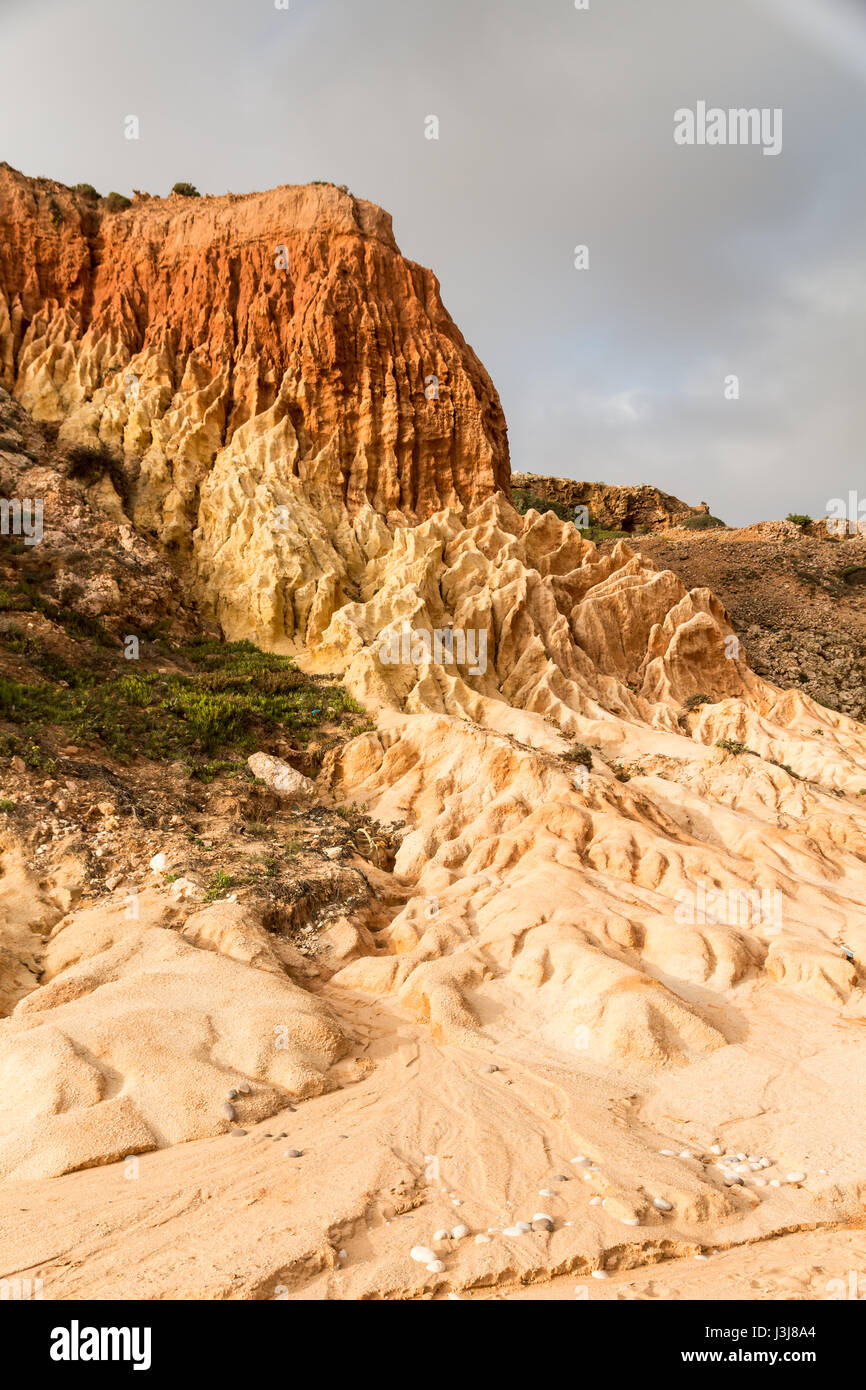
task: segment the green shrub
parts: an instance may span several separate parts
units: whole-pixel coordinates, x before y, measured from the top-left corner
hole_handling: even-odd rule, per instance
[[[690,712],[698,708],[703,704],[708,703],[713,703],[711,697],[705,694],[696,694],[687,698],[683,705],[684,712]]]
[[[714,516],[706,514],[700,514],[692,516],[686,517],[679,523],[683,528],[690,530],[700,530],[709,529],[726,528],[726,524],[721,520]]]
[[[132,203],[131,199],[112,190],[103,201],[106,210],[111,213],[115,213],[123,211],[131,207]]]
[[[89,201],[94,202],[98,201],[100,196],[92,184],[84,182],[75,185],[73,191]]]
[[[735,755],[739,755],[750,752],[746,745],[734,740],[723,739],[716,742],[716,747],[722,749]]]
[[[565,761],[572,762],[576,764],[581,765],[591,770],[592,766],[592,754],[590,749],[582,743],[575,742],[562,756]]]
[[[170,193],[186,197],[198,197],[202,196],[192,183],[182,181],[174,184]]]
[[[574,509],[569,507],[565,504],[546,499],[527,490],[512,489],[512,504],[520,515],[524,515],[530,510],[535,510],[542,514],[551,510],[561,521],[570,522],[574,520]]]
[[[787,521],[800,527],[804,527],[812,523],[812,518],[806,514],[788,514],[786,518]]]
[[[233,878],[223,870],[217,870],[213,875],[204,896],[204,900],[210,902],[224,895],[232,886],[234,882]]]

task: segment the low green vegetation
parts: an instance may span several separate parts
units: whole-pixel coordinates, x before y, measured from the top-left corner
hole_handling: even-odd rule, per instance
[[[747,746],[742,743],[735,740],[725,739],[721,739],[716,742],[716,747],[735,755],[740,755],[744,753],[750,753],[751,751]]]
[[[809,526],[812,522],[812,518],[806,514],[788,514],[786,518],[787,521],[800,527]]]
[[[576,741],[562,756],[565,761],[571,762],[585,767],[588,769],[592,769],[592,754],[590,749],[584,744]]]
[[[691,696],[687,698],[683,705],[683,712],[692,712],[704,704],[709,703],[713,703],[711,697],[706,694],[700,693]]]
[[[288,658],[262,652],[250,644],[203,641],[175,649],[172,656],[192,666],[192,673],[99,670],[72,667],[44,654],[34,662],[48,678],[35,684],[0,677],[0,756],[18,754],[31,766],[43,766],[48,758],[48,730],[55,727],[70,743],[99,745],[122,763],[141,756],[158,761],[183,761],[191,773],[205,782],[226,771],[244,771],[245,756],[277,732],[303,745],[324,725],[338,726],[353,734],[370,725],[362,708],[340,687],[308,678]]]
[[[690,530],[718,529],[719,528],[726,529],[726,524],[717,517],[707,514],[702,513],[697,515],[685,517],[678,524],[685,529]]]
[[[542,514],[551,510],[561,521],[574,522],[574,509],[565,504],[546,499],[525,489],[512,489],[512,504],[521,516],[531,510],[535,510]]]
[[[104,205],[107,211],[113,213],[123,211],[131,207],[132,203],[131,199],[112,190],[104,200]]]
[[[171,190],[172,194],[188,197],[201,197],[200,193],[191,182],[181,181],[174,184]]]

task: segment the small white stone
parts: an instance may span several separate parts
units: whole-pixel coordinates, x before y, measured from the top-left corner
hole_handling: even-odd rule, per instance
[[[667,1212],[673,1209],[672,1204],[665,1199],[660,1197],[653,1198],[653,1204],[658,1210]]]
[[[457,1207],[464,1205],[462,1199],[454,1199],[452,1204]]]
[[[773,1179],[769,1181],[769,1186],[777,1188],[781,1187],[781,1181],[778,1179]]]
[[[597,1279],[604,1280],[609,1277],[607,1271],[599,1269],[591,1272],[591,1277]]]
[[[746,1159],[746,1155],[743,1153],[737,1153],[736,1156],[738,1162],[744,1162]]]
[[[807,1175],[804,1172],[796,1171],[787,1174],[786,1181],[791,1184],[798,1184],[804,1181]]]
[[[168,858],[167,854],[163,852],[159,852],[153,856],[149,862],[150,869],[157,873],[162,872],[167,868],[168,862]]]
[[[759,1160],[759,1164],[762,1169],[767,1168],[771,1166],[771,1161],[765,1157],[761,1157]]]
[[[522,1233],[528,1233],[531,1229],[531,1224],[524,1221],[519,1221],[514,1223],[517,1229]]]
[[[636,1227],[640,1225],[640,1220],[636,1217],[632,1218],[621,1218],[621,1224]]]
[[[521,1228],[516,1225],[515,1225],[504,1228],[502,1234],[509,1237],[518,1237],[525,1233],[522,1228]]]
[[[750,1163],[760,1163],[760,1156],[754,1155],[749,1155],[746,1160]]]
[[[449,1231],[443,1228],[436,1231],[433,1236],[434,1241],[443,1241],[449,1239],[450,1235]]]
[[[746,1163],[738,1163],[734,1168],[734,1172],[741,1176],[749,1174],[751,1170],[749,1165]]]
[[[424,1246],[414,1246],[410,1251],[410,1257],[413,1261],[427,1265],[432,1262],[436,1261],[436,1256],[435,1252]]]
[[[538,1195],[546,1197],[555,1197],[557,1194],[553,1191],[549,1189],[540,1189]]]
[[[441,1273],[445,1271],[446,1265],[440,1260],[435,1259],[426,1265],[427,1271],[433,1273]]]
[[[347,1253],[345,1249],[341,1249],[338,1253],[339,1258],[343,1259],[347,1259]]]
[[[689,1159],[693,1157],[692,1151],[685,1149],[680,1152],[678,1156],[683,1159]]]
[[[599,1196],[595,1196],[590,1199],[589,1204],[590,1206],[594,1206],[601,1205],[603,1199]]]
[[[674,1157],[677,1156],[676,1151],[669,1149],[663,1149],[659,1151],[662,1156]]]
[[[475,1238],[475,1244],[482,1244],[491,1243],[491,1238],[489,1234],[479,1233]]]
[[[465,1224],[461,1224],[454,1227],[451,1233],[451,1235],[454,1240],[459,1240],[469,1235],[469,1229]]]
[[[715,1155],[720,1155],[724,1152],[720,1145],[713,1145],[709,1151],[710,1152]]]
[[[592,1161],[587,1157],[582,1154],[571,1159],[570,1162],[581,1166],[590,1166]]]
[[[693,1258],[699,1261],[707,1261],[709,1257],[703,1254],[696,1254]]]
[[[538,1212],[533,1215],[532,1221],[548,1221],[553,1224],[554,1220],[553,1217],[546,1213]]]

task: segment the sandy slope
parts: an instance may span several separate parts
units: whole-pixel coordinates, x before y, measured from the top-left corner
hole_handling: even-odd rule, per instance
[[[444,512],[413,528],[314,507],[297,484],[294,515],[308,595],[279,633],[272,605],[266,640],[295,647],[310,666],[336,671],[379,719],[326,766],[320,796],[364,806],[400,840],[393,872],[371,875],[375,905],[323,935],[317,971],[302,972],[277,923],[259,921],[243,902],[205,907],[152,882],[134,921],[104,903],[70,912],[53,926],[42,978],[0,1026],[5,1109],[0,1127],[0,1273],[41,1276],[47,1296],[400,1298],[570,1280],[604,1269],[612,1278],[591,1281],[592,1297],[634,1284],[650,1296],[782,1297],[780,1241],[798,1241],[799,1290],[810,1298],[860,1254],[866,1155],[862,1146],[866,841],[866,728],[793,692],[782,693],[749,671],[719,601],[619,547],[607,557],[551,516],[520,518],[499,498],[464,518]],[[405,622],[422,629],[473,628],[488,635],[484,673],[424,659],[388,666],[378,656],[383,629]],[[272,496],[239,478],[247,499],[244,570],[259,596],[278,592],[288,560],[265,534]],[[212,496],[209,572],[224,612],[244,613],[240,551],[218,534],[219,498]],[[554,1227],[506,1237],[503,1227],[541,1212]],[[245,1079],[234,1119],[221,1116],[222,1096]],[[414,1245],[431,1246],[442,1271],[410,1260]],[[434,1242],[435,1232],[461,1223],[469,1236]],[[333,581],[339,565],[353,598]]]

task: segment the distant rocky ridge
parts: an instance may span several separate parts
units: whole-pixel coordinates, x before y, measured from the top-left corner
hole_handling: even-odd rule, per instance
[[[511,484],[513,491],[524,491],[572,510],[582,504],[588,507],[592,523],[604,529],[634,532],[663,530],[682,523],[685,518],[710,515],[709,505],[705,501],[694,507],[650,485],[620,486],[527,473],[512,473]]]

